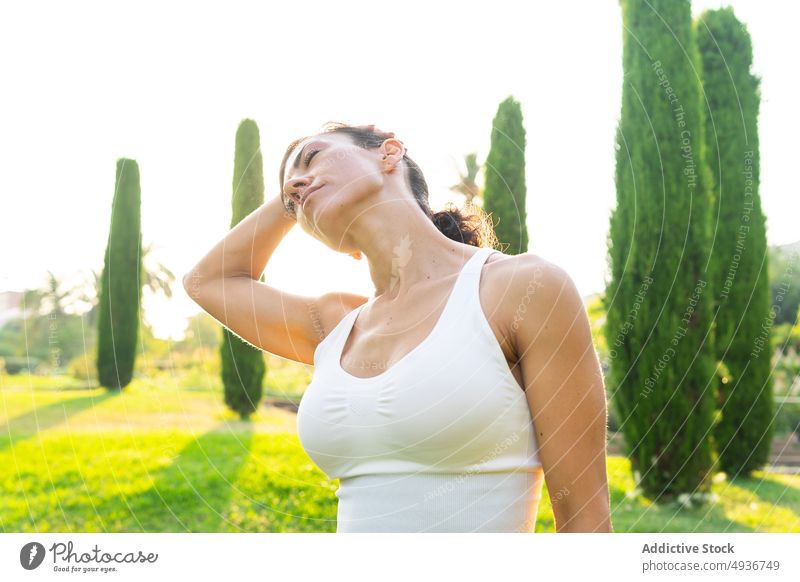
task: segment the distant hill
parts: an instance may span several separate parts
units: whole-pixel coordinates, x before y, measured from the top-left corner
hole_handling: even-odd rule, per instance
[[[775,325],[795,322],[800,308],[800,240],[783,245],[769,246],[770,265],[769,270],[772,304],[776,308]]]
[[[790,254],[794,252],[800,254],[800,240],[796,241],[797,242],[790,243],[783,245],[778,245],[770,247],[770,249],[779,249],[781,253]]]

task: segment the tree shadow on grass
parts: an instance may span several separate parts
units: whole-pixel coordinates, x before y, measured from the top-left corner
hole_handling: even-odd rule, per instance
[[[95,507],[106,532],[215,532],[223,529],[222,524],[227,522],[225,511],[231,499],[239,471],[249,456],[253,437],[253,429],[250,425],[232,434],[223,428],[218,427],[193,440],[179,451],[175,451],[171,464],[140,478],[151,480],[153,484],[149,489],[127,495],[123,494],[109,499]]]
[[[800,487],[788,484],[780,481],[772,475],[757,474],[749,477],[735,477],[730,480],[730,484],[745,490],[750,491],[753,495],[766,504],[780,506],[796,513],[800,512]]]
[[[13,446],[16,442],[30,437],[66,422],[68,418],[102,403],[107,399],[116,395],[105,390],[96,396],[92,395],[66,399],[46,405],[38,406],[28,412],[8,420],[4,425],[0,425],[0,451]]]

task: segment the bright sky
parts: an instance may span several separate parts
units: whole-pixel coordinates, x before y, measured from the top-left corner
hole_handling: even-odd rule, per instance
[[[156,242],[155,256],[177,275],[174,301],[144,299],[148,317],[159,335],[180,337],[186,317],[200,310],[183,292],[180,279],[229,229],[235,130],[242,118],[254,118],[261,131],[267,199],[278,194],[277,173],[282,153],[292,139],[313,133],[329,119],[394,131],[426,174],[434,210],[459,197],[447,189],[457,181],[456,164],[470,151],[487,156],[492,121],[499,103],[511,94],[521,102],[528,141],[526,156],[530,250],[568,270],[584,296],[604,289],[608,218],[615,201],[613,142],[621,95],[621,16],[618,2],[591,0],[564,2],[314,2],[224,3],[212,7],[195,3],[4,3],[0,11],[0,48],[3,54],[4,103],[0,110],[0,140],[2,205],[0,291],[42,285],[48,269],[70,281],[101,268],[107,239],[117,157],[133,157],[140,164],[144,242]],[[771,245],[797,241],[800,203],[795,184],[798,87],[796,75],[798,4],[734,0],[731,4],[754,38],[754,71],[762,77],[761,146],[761,193]],[[342,290],[372,295],[367,264],[333,252],[295,227],[279,246],[265,273],[270,285],[305,295]],[[694,1],[694,14],[727,2]]]

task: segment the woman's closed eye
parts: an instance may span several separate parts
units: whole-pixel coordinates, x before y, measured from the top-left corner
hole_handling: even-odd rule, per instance
[[[287,209],[293,216],[296,208],[295,203],[299,202],[300,198],[299,192],[296,191],[291,193],[286,194],[287,200],[285,205]],[[313,157],[321,150],[317,149],[316,150],[312,150],[307,153],[303,162],[307,169]]]
[[[313,156],[319,152],[319,150],[311,150],[306,156],[304,162],[305,166],[308,167]]]

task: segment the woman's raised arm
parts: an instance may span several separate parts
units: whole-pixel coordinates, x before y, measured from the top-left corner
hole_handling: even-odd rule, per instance
[[[347,312],[367,299],[348,293],[332,292],[319,297],[307,297],[284,292],[258,280],[279,243],[295,223],[294,218],[287,214],[280,197],[275,197],[254,211],[229,231],[183,278],[183,286],[189,296],[208,313],[237,336],[256,347],[288,359],[311,364],[316,347]]]

